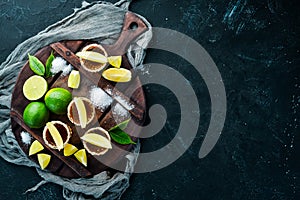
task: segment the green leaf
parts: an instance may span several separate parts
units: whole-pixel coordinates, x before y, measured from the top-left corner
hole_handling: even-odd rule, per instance
[[[112,139],[116,142],[123,145],[130,144],[137,144],[131,140],[130,136],[121,129],[118,127],[117,127],[115,128],[114,129],[109,131],[109,133]]]
[[[55,58],[53,54],[53,53],[52,51],[46,62],[45,75],[46,79],[47,78],[51,75],[51,72],[52,62]]]
[[[124,130],[127,126],[129,122],[131,119],[127,119],[129,120],[126,120],[115,126],[110,129],[109,131],[119,128],[119,129]]]
[[[43,64],[39,59],[34,56],[32,56],[29,54],[28,53],[29,61],[29,65],[32,71],[36,74],[42,76],[45,74],[45,68]]]
[[[136,144],[136,143],[132,141],[130,137],[127,133],[123,131],[127,126],[130,120],[131,119],[128,119],[113,127],[108,131],[112,139],[116,142],[123,145],[128,144]]]

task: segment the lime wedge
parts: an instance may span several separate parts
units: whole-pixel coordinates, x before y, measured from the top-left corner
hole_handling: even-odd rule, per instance
[[[82,51],[75,54],[77,55],[77,56],[83,59],[84,59],[95,62],[100,63],[107,63],[107,57],[99,53],[92,51]]]
[[[122,56],[111,56],[107,58],[108,61],[110,65],[114,66],[116,68],[120,68],[122,60]]]
[[[71,144],[67,143],[64,148],[64,156],[69,156],[73,155],[77,150],[78,152],[78,148]]]
[[[116,68],[110,68],[106,70],[105,70],[102,74],[103,77],[108,80],[116,82],[127,82],[131,80],[131,71],[123,68],[118,69]]]
[[[29,156],[33,155],[43,150],[44,148],[43,146],[39,141],[35,140],[31,145],[29,151]]]
[[[47,154],[38,154],[37,157],[38,157],[38,161],[40,165],[42,170],[46,168],[50,162],[51,158],[51,156]]]
[[[55,127],[53,123],[49,122],[46,125],[53,139],[55,144],[57,145],[55,146],[59,149],[57,150],[60,150],[64,148],[64,146],[63,140],[59,132],[56,127]]]
[[[84,165],[86,168],[87,166],[87,158],[85,149],[80,149],[82,150],[77,151],[74,155],[78,161]]]
[[[29,66],[32,71],[36,74],[42,76],[45,74],[45,67],[41,61],[36,57],[34,56],[30,56],[32,55],[28,54],[29,60]]]
[[[74,100],[76,107],[78,111],[78,113],[80,124],[82,128],[85,128],[87,124],[87,114],[85,106],[81,98],[76,98],[75,96]]]
[[[69,76],[68,81],[68,87],[75,89],[77,89],[79,87],[80,83],[80,75],[79,71],[73,70],[72,71]]]
[[[83,140],[87,142],[96,146],[105,148],[109,149],[113,148],[112,147],[111,143],[107,138],[95,133],[88,133],[84,135],[80,138]]]

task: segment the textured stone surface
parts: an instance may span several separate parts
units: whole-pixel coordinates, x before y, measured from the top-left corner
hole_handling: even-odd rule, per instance
[[[182,59],[171,54],[156,50],[149,50],[146,61],[166,64],[182,73],[192,85],[200,102],[201,118],[198,134],[188,151],[178,160],[164,169],[150,173],[134,175],[131,180],[131,186],[124,195],[122,199],[273,199],[296,199],[299,195],[300,162],[297,157],[300,152],[299,118],[300,90],[300,76],[299,17],[298,13],[299,7],[295,1],[271,0],[261,1],[234,0],[225,2],[195,0],[187,1],[142,0],[133,2],[131,10],[145,16],[154,26],[169,28],[182,32],[196,40],[208,51],[216,63],[223,77],[227,95],[228,109],[226,121],[222,136],[213,151],[201,161],[198,157],[199,148],[209,124],[210,112],[210,99],[204,82],[191,66]],[[81,5],[81,1],[59,0],[38,0],[30,3],[20,0],[0,0],[0,36],[1,40],[0,55],[1,63],[18,44],[71,13],[72,9]],[[23,194],[27,189],[40,181],[34,169],[13,165],[0,159],[0,177],[1,199],[62,199],[61,187],[51,184],[44,185],[36,193]],[[179,106],[172,93],[164,88],[152,85],[145,88],[149,105],[161,103],[170,114],[167,123],[161,132],[152,138],[143,140],[142,151],[146,152],[162,147],[172,139],[177,130],[180,119]]]

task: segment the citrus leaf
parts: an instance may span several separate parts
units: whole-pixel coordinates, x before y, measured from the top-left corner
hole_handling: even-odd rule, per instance
[[[116,142],[123,145],[130,144],[137,144],[131,140],[130,136],[121,129],[118,126],[117,128],[113,128],[115,129],[109,131],[109,133],[112,139]]]
[[[127,119],[129,120],[126,120],[115,126],[108,130],[111,131],[118,128],[122,130],[124,130],[127,126],[129,122],[131,119]]]
[[[52,51],[46,62],[45,75],[45,76],[47,79],[50,75],[51,77],[51,72],[52,62],[55,58],[53,54],[53,53]]]
[[[29,65],[32,71],[36,74],[42,76],[45,74],[45,68],[43,64],[37,57],[33,56],[32,57],[29,53],[28,55],[29,59]]]

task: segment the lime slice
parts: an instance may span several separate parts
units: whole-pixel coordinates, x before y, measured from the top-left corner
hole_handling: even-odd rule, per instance
[[[37,75],[33,75],[35,76],[32,76],[28,79],[25,82],[23,86],[23,93],[24,95],[27,99],[32,101],[40,99],[46,92],[48,88],[48,85],[46,81],[43,77]]]
[[[111,65],[117,68],[120,68],[122,60],[122,56],[111,56],[107,58],[108,61],[110,65]]]
[[[100,63],[107,63],[107,57],[99,53],[92,51],[82,51],[75,54],[77,55],[77,56],[83,59],[84,59],[95,62]]]
[[[46,125],[53,139],[55,144],[56,144],[57,149],[60,150],[64,148],[64,145],[63,140],[59,132],[56,127],[55,127],[53,123],[49,122]]]
[[[76,98],[75,96],[74,100],[76,107],[78,111],[78,113],[80,124],[82,128],[85,128],[87,124],[87,112],[84,104],[81,98]]]
[[[116,68],[110,68],[106,70],[105,70],[102,74],[103,77],[108,80],[116,82],[127,82],[131,80],[131,71],[123,68],[118,69]]]
[[[38,154],[37,157],[38,157],[38,161],[40,165],[42,170],[46,168],[50,162],[51,158],[51,156],[47,154]]]
[[[75,89],[77,89],[79,87],[80,83],[80,75],[79,71],[73,70],[72,70],[69,76],[68,81],[68,87]]]
[[[71,144],[67,143],[64,148],[64,156],[69,156],[73,155],[77,150],[78,152],[78,148]]]
[[[110,149],[112,148],[111,142],[106,138],[98,134],[94,133],[88,133],[84,135],[80,138],[83,140],[87,142],[96,146],[105,148]]]
[[[85,149],[80,149],[82,150],[77,151],[74,155],[78,161],[84,165],[86,168],[87,166],[87,158]]]
[[[43,146],[39,141],[35,140],[31,145],[29,151],[29,156],[33,155],[43,150],[44,148]]]

